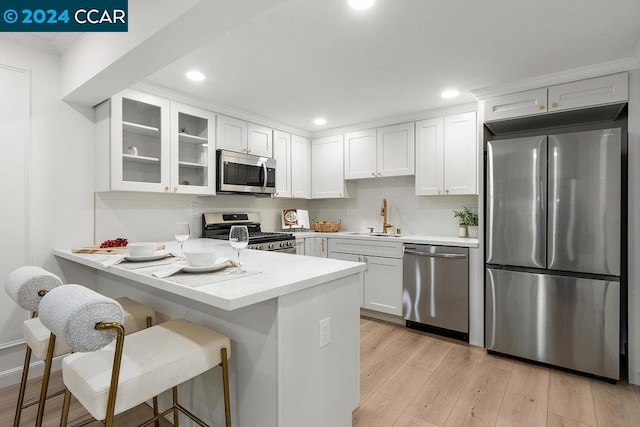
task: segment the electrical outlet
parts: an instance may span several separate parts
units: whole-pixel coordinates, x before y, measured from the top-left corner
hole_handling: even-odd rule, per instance
[[[192,202],[190,206],[191,206],[191,215],[196,215],[198,211],[198,203],[194,202]]]
[[[319,344],[320,348],[321,348],[329,344],[330,342],[331,335],[330,318],[327,318],[320,320],[319,325],[320,336],[319,337]]]

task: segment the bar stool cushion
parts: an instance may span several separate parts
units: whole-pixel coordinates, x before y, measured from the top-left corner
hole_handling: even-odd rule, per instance
[[[201,374],[221,363],[221,348],[226,348],[230,357],[230,338],[208,328],[183,319],[175,319],[129,335],[125,338],[115,410],[118,414],[136,406],[169,389]],[[97,351],[88,353],[75,353],[64,358],[62,364],[63,378],[65,385],[95,419],[101,420],[105,419],[115,348],[115,342]]]
[[[124,312],[124,326],[126,334],[133,333],[147,327],[147,317],[150,317],[155,324],[155,311],[151,308],[126,297],[116,299],[121,305]],[[42,361],[46,358],[49,343],[50,333],[49,329],[42,324],[39,318],[33,318],[23,322],[23,334],[26,342],[32,350],[33,355]],[[66,354],[71,352],[71,348],[61,339],[57,337],[54,349],[54,357]]]

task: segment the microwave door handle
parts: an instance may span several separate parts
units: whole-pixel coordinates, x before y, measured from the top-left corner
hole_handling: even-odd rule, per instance
[[[266,191],[267,183],[267,168],[265,163],[262,163],[263,173],[263,182],[262,191],[264,192]]]

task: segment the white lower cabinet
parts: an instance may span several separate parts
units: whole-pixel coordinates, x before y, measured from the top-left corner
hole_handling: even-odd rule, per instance
[[[328,250],[328,243],[326,237],[306,237],[304,240],[304,255],[308,256],[323,257],[327,258]]]
[[[364,262],[367,266],[364,274],[363,299],[361,307],[371,310],[398,316],[402,316],[402,285],[403,275],[402,242],[389,242],[341,239],[332,237],[329,241],[329,258],[360,262]]]

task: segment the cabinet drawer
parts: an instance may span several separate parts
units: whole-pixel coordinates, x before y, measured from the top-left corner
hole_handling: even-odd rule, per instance
[[[329,238],[329,253],[342,253],[360,255],[385,257],[390,258],[403,258],[403,244],[400,242],[391,242],[372,240],[356,240],[333,238]]]

